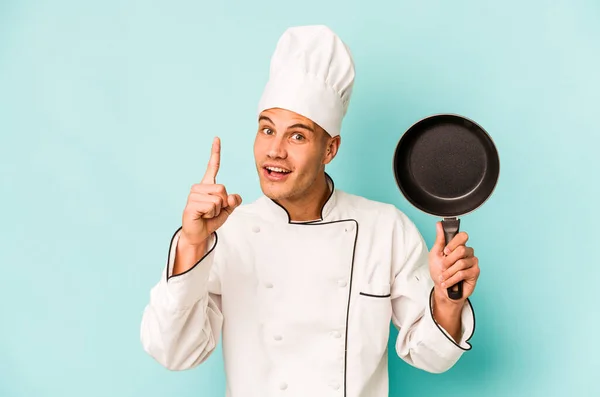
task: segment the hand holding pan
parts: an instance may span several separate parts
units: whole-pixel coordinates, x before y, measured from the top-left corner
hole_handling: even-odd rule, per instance
[[[400,191],[411,204],[425,213],[443,218],[442,222],[446,244],[459,232],[460,221],[458,217],[474,211],[488,199],[496,186],[499,175],[499,156],[492,139],[484,129],[473,121],[459,115],[447,114],[439,114],[422,119],[410,127],[403,135],[397,145],[393,160],[395,178]],[[461,299],[463,294],[463,280],[448,289],[449,298],[454,300]]]

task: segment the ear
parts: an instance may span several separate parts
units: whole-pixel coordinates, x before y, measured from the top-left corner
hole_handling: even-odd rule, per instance
[[[334,137],[326,139],[326,146],[324,155],[324,159],[323,163],[325,164],[329,164],[335,157],[341,144],[341,137],[338,135]]]

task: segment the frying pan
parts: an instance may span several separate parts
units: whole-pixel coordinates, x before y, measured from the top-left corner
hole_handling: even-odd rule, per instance
[[[459,231],[461,217],[477,209],[490,197],[497,183],[500,168],[498,152],[490,136],[480,125],[465,117],[454,114],[437,114],[425,118],[415,123],[403,134],[396,147],[393,159],[393,170],[398,187],[409,203],[425,213],[442,218],[445,242],[448,243]],[[456,300],[463,297],[463,281],[456,284],[447,288],[449,298]]]

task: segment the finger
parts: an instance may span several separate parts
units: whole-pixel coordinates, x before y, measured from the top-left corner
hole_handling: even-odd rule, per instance
[[[232,194],[234,195],[230,195],[227,197],[228,207],[223,209],[230,214],[231,214],[235,208],[237,208],[242,203],[242,199],[240,195],[236,194]]]
[[[213,202],[219,204],[220,206],[224,206],[223,199],[220,195],[209,194],[199,193],[191,193],[188,197],[188,201],[189,203],[194,202],[206,202],[204,201]]]
[[[472,260],[475,258],[471,258],[467,259],[461,259],[459,260],[447,269],[443,271],[440,275],[440,281],[442,282],[448,279],[458,272],[458,271],[465,270],[475,265],[475,261]]]
[[[436,238],[433,245],[432,250],[433,251],[437,253],[441,253],[444,248],[445,244],[445,239],[443,227],[441,222],[437,222],[436,225]]]
[[[214,202],[206,201],[201,201],[199,202],[192,202],[186,207],[186,211],[193,214],[196,219],[204,218],[205,219],[214,218],[216,215],[216,205]]]
[[[453,239],[447,244],[445,249],[444,250],[444,254],[448,255],[455,250],[458,246],[463,245],[467,242],[469,237],[467,233],[463,231],[455,235]]]
[[[447,268],[451,266],[459,260],[465,258],[474,257],[474,250],[472,247],[468,247],[464,245],[460,245],[446,257],[444,259],[444,268]]]
[[[465,270],[460,270],[452,276],[446,280],[441,283],[441,287],[447,288],[456,285],[458,282],[471,279],[475,279],[477,274],[477,270],[475,267],[471,267]]]
[[[193,204],[194,203],[202,203],[207,202],[215,204],[215,216],[218,216],[223,206],[223,201],[222,197],[216,195],[212,195],[196,193],[191,193],[189,197],[189,202]]]
[[[213,195],[221,197],[223,206],[227,206],[227,195],[228,197],[227,191],[224,185],[218,184],[194,184],[191,189],[191,192],[194,193],[209,195]]]
[[[211,154],[205,175],[204,176],[201,183],[206,184],[216,184],[216,178],[220,165],[220,149],[221,151],[220,143],[220,139],[216,136],[213,141],[211,150]]]

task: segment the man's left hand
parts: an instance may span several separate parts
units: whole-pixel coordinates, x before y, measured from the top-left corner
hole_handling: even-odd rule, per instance
[[[435,301],[439,303],[453,303],[462,306],[465,300],[473,293],[480,273],[480,269],[478,265],[478,259],[474,254],[474,248],[466,246],[468,235],[466,232],[459,232],[451,241],[446,244],[443,229],[441,222],[437,222],[436,227],[437,233],[436,240],[429,254],[430,273],[435,285]],[[447,288],[453,286],[460,281],[463,281],[463,293],[461,299],[455,300],[449,298]]]

